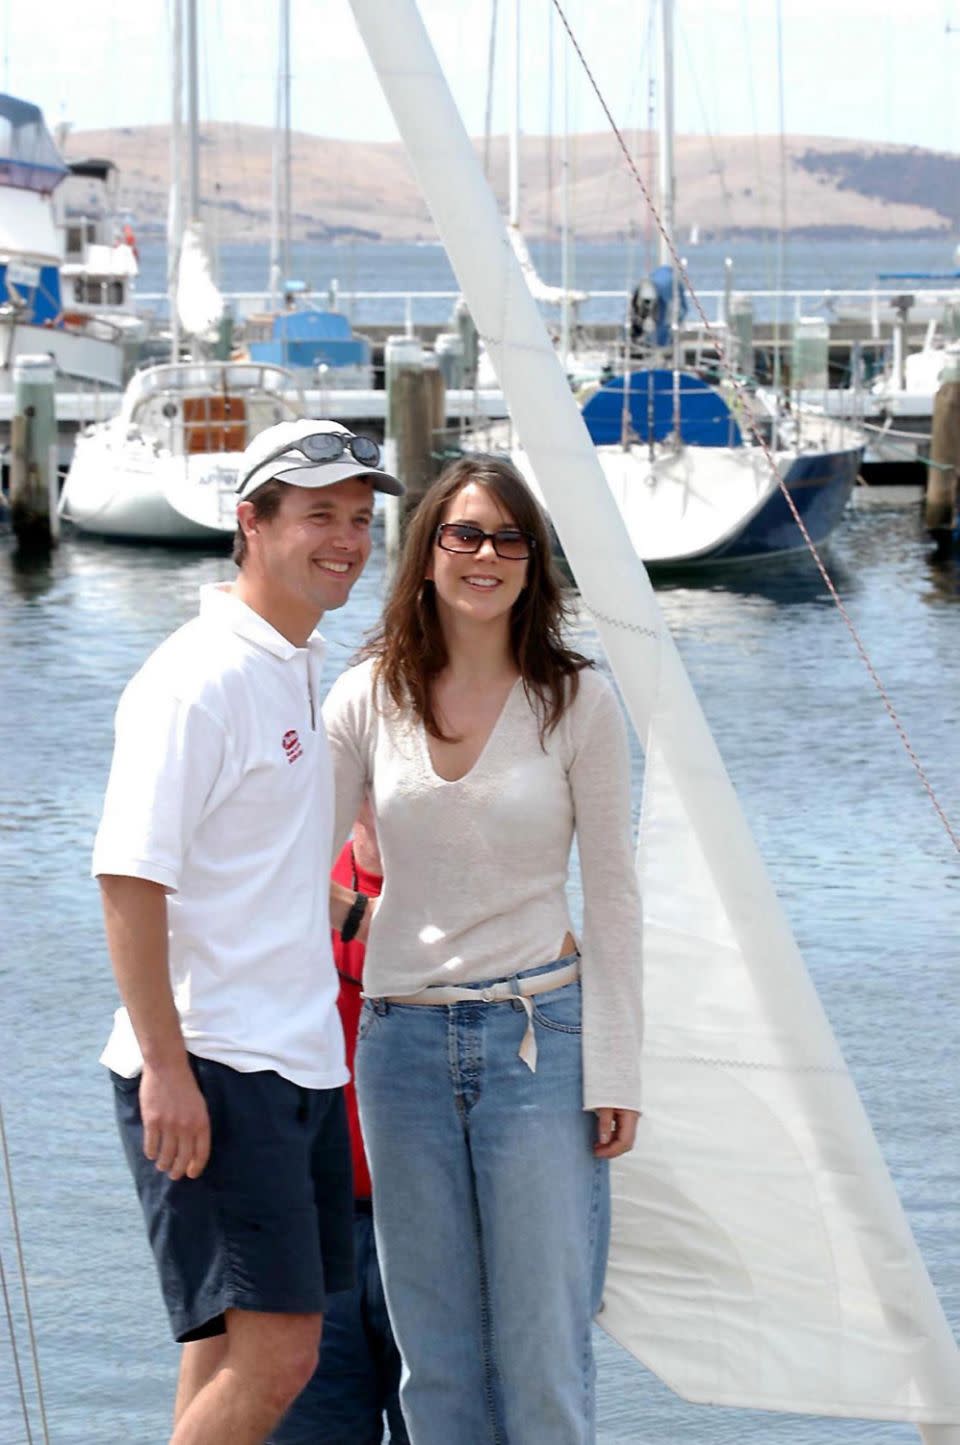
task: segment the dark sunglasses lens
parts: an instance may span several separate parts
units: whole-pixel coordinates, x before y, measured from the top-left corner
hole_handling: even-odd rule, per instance
[[[525,559],[529,555],[530,546],[527,536],[522,532],[510,529],[504,529],[495,533],[493,538],[495,550],[499,556],[505,559],[518,560]]]
[[[334,459],[343,453],[345,440],[339,433],[318,433],[303,438],[297,445],[303,453],[310,461],[317,462]]]
[[[355,459],[365,465],[376,467],[380,462],[380,449],[376,442],[368,437],[354,437],[349,446]]]
[[[472,526],[446,523],[441,525],[439,539],[440,545],[447,550],[470,553],[478,550],[483,538],[483,533],[481,529]]]

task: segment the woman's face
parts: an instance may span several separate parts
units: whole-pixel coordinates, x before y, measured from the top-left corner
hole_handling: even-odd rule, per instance
[[[526,582],[528,560],[511,560],[497,555],[491,539],[487,538],[476,553],[450,552],[434,542],[426,576],[434,584],[440,620],[504,625]],[[506,528],[516,528],[515,520],[488,488],[470,482],[447,503],[441,518],[442,523],[465,523],[478,527],[487,534]]]

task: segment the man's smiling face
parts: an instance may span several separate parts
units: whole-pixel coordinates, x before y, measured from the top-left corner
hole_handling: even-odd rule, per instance
[[[370,553],[374,495],[370,482],[359,476],[323,487],[309,488],[286,485],[279,510],[272,517],[256,520],[254,546],[257,570],[269,596],[271,613],[312,616],[311,628],[322,613],[343,606]]]

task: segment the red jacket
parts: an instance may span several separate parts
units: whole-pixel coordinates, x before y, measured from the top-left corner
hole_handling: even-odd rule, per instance
[[[333,957],[341,980],[338,1005],[345,1036],[346,1060],[351,1073],[351,1081],[344,1087],[350,1133],[355,1198],[368,1200],[371,1196],[371,1182],[361,1135],[355,1091],[352,1079],[358,1022],[362,1006],[361,989],[365,945],[357,940],[343,944],[339,931],[332,930]],[[336,882],[372,897],[380,896],[382,877],[355,867],[352,844],[348,841],[332,869],[332,878]]]

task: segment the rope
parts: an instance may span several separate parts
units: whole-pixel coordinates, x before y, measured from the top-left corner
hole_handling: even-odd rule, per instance
[[[27,1445],[34,1445],[29,1411],[17,1345],[16,1332],[2,1255],[0,1253],[0,1286],[2,1290],[18,1390],[27,1438]]]
[[[744,409],[747,425],[755,441],[761,448],[773,475],[830,595],[846,625],[855,647],[929,799],[956,851],[960,854],[960,837],[954,829],[915,750],[854,623],[847,610],[788,489],[785,485],[769,446],[752,421],[752,411],[746,391],[738,380],[730,363],[721,333],[709,321],[684,265],[664,227],[663,222],[568,21],[560,0],[552,0],[580,63],[612,130],[629,169],[641,191],[674,264],[707,333],[714,341],[720,364]]]
[[[0,1149],[2,1153],[19,1274],[38,1401],[44,1445],[50,1445],[50,1441],[35,1332],[30,1304],[26,1271],[18,1219],[2,1104],[0,1102]],[[32,1445],[33,1437],[27,1420],[28,1445]],[[3,1286],[4,1298],[8,1300],[5,1276]],[[21,1398],[26,1412],[25,1399],[21,1380]],[[13,1326],[8,1304],[8,1315],[11,1325],[11,1338],[13,1338]],[[17,1367],[18,1380],[20,1380],[19,1361]]]

